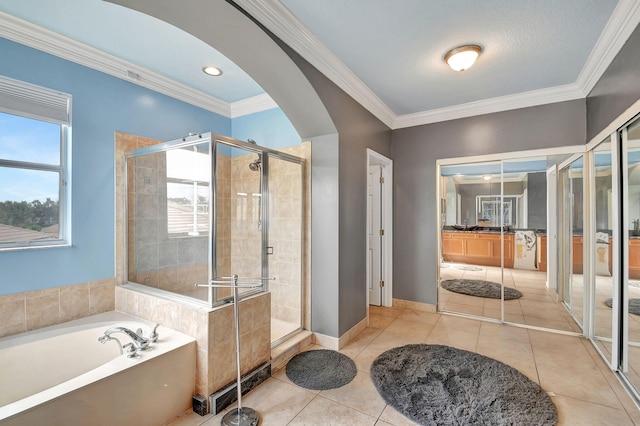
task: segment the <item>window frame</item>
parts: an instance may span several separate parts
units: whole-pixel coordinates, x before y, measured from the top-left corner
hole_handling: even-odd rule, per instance
[[[0,252],[60,247],[67,247],[72,244],[71,235],[71,105],[72,99],[71,95],[28,83],[0,76],[0,112],[23,118],[60,125],[59,143],[60,147],[59,165],[6,159],[0,158],[0,167],[49,172],[58,173],[58,237],[42,241],[0,242]]]

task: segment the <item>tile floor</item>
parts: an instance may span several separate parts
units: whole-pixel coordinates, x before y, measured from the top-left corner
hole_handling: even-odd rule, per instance
[[[608,369],[589,341],[580,337],[539,331],[448,315],[423,312],[410,309],[370,307],[370,326],[340,351],[354,359],[359,372],[353,381],[341,388],[327,391],[310,391],[294,385],[287,379],[284,369],[274,371],[273,376],[243,398],[243,405],[256,409],[262,416],[262,425],[395,425],[399,426],[413,424],[381,399],[369,378],[369,369],[372,362],[379,354],[393,347],[411,343],[444,344],[472,351],[495,358],[516,368],[550,392],[559,412],[559,425],[640,425],[640,412],[615,377]],[[189,411],[171,423],[171,426],[219,425],[224,413],[201,417]]]
[[[573,316],[583,322],[583,290],[584,286],[583,275],[573,274],[570,305],[573,312],[572,316],[554,291],[549,290],[546,286],[546,272],[511,269],[506,268],[503,275],[499,267],[495,267],[454,263],[443,263],[441,270],[442,280],[451,279],[480,279],[500,283],[503,279],[504,285],[520,290],[524,294],[520,299],[504,301],[505,321],[557,330],[575,332],[582,332]],[[597,275],[595,286],[595,317],[594,321],[596,340],[603,353],[609,355],[611,351],[612,321],[612,309],[605,305],[605,300],[612,297],[612,280],[611,276]],[[496,300],[465,295],[439,288],[440,309],[445,311],[479,316],[496,319],[500,319],[500,301]],[[640,389],[640,315],[629,314],[628,322],[629,352],[629,364],[628,377],[636,387]],[[640,281],[630,280],[628,290],[630,298],[640,298]]]

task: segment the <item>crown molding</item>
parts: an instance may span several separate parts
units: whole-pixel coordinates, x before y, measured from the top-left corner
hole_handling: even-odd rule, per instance
[[[264,93],[264,94],[259,95],[242,100],[230,103],[230,118],[235,118],[275,108],[279,108],[277,104],[268,94]]]
[[[636,0],[620,0],[575,83],[551,88],[538,90],[410,114],[396,115],[341,61],[331,52],[278,0],[234,0],[238,5],[264,25],[332,81],[390,128],[396,129],[502,111],[582,98],[587,96],[640,21],[640,2]]]
[[[396,117],[393,129],[397,129],[469,117],[474,116],[505,111],[547,104],[567,101],[582,98],[579,88],[576,84],[571,84],[548,89],[544,89],[509,95],[432,110],[410,114],[401,115]]]
[[[620,0],[613,12],[577,79],[577,85],[582,96],[585,97],[589,94],[640,22],[640,1],[636,0]]]
[[[322,43],[281,3],[276,0],[234,0],[242,9],[257,20],[293,49],[312,65],[386,125],[391,128],[396,117],[394,112],[375,95],[371,89],[363,82],[332,52]]]
[[[113,76],[163,94],[226,117],[231,118],[276,107],[278,106],[266,95],[261,95],[231,104],[168,78],[150,70],[109,54],[102,51],[1,11],[0,13],[0,36],[16,42],[76,63]]]

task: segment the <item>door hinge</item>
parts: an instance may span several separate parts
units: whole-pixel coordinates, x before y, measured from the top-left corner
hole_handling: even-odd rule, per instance
[[[380,236],[384,236],[384,229],[380,229],[379,234]]]
[[[380,281],[379,284],[380,287],[384,287],[384,281]]]
[[[384,177],[381,176],[379,180],[381,184],[384,184]]]

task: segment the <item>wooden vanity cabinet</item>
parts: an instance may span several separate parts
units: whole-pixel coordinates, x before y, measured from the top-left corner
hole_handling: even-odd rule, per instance
[[[500,234],[481,233],[473,232],[442,232],[442,253],[444,261],[457,262],[489,266],[501,266],[501,238]],[[514,234],[504,234],[504,266],[508,268],[513,268],[514,238]]]
[[[636,238],[629,238],[629,278],[634,279],[640,279],[640,239]]]

